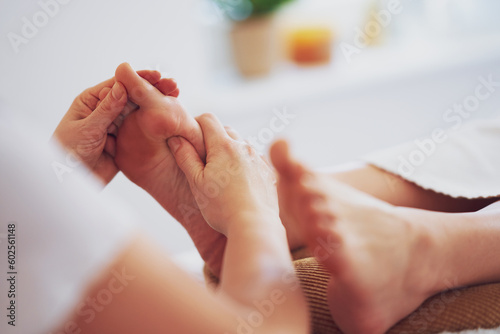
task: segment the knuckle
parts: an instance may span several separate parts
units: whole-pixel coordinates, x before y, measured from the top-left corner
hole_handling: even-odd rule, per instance
[[[245,148],[248,154],[252,156],[256,156],[258,155],[254,147],[251,145],[247,143],[245,143]]]
[[[96,143],[101,141],[104,137],[104,135],[103,130],[96,126],[88,126],[82,130],[82,135],[86,138],[88,142],[92,143]]]
[[[92,96],[88,90],[86,90],[76,98],[74,102],[79,101],[79,102],[87,107],[92,110],[95,109],[95,108],[97,104],[97,99],[93,97]]]
[[[239,151],[240,153],[251,157],[258,156],[258,154],[254,147],[246,141],[244,142],[239,143]]]
[[[219,148],[224,151],[227,152],[233,152],[235,151],[235,147],[234,143],[229,140],[221,140],[219,144]]]

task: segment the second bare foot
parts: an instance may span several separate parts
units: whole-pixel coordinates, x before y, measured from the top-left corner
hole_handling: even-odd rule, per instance
[[[292,208],[292,214],[310,249],[332,274],[328,290],[328,299],[333,318],[339,327],[346,333],[365,333],[378,334],[383,333],[417,308],[426,299],[437,292],[439,265],[435,259],[436,243],[431,234],[425,229],[424,224],[418,224],[411,218],[414,212],[412,209],[397,208],[333,180],[329,177],[311,171],[290,158],[289,154],[278,150],[289,150],[285,144],[274,149],[272,157],[279,174],[280,189],[287,189],[288,194],[278,194],[286,199],[288,208]]]

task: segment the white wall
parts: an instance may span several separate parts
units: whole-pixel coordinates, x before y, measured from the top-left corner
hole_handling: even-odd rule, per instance
[[[28,43],[19,46],[19,52],[15,52],[7,36],[9,32],[22,34],[23,16],[30,20],[42,10],[36,0],[20,1],[0,0],[0,100],[12,112],[40,128],[43,135],[48,138],[74,98],[83,90],[112,76],[117,65],[128,60],[136,69],[146,68],[159,69],[166,76],[176,78],[186,98],[193,89],[188,88],[197,84],[200,63],[199,38],[196,23],[196,13],[193,9],[193,0],[172,1],[164,0],[126,1],[72,0],[67,4],[61,5],[57,14],[48,21]],[[171,250],[178,251],[190,248],[189,239],[180,227],[153,201],[143,191],[132,185],[121,175],[106,189],[120,197],[140,213],[148,230]]]

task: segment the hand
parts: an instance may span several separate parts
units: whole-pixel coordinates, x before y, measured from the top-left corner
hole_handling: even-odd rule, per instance
[[[206,165],[200,158],[195,149],[188,141],[181,137],[173,137],[168,140],[168,144],[180,168],[186,176],[192,192],[205,219],[211,227],[221,233],[226,234],[231,224],[237,224],[241,215],[262,215],[275,217],[279,220],[279,213],[275,177],[270,167],[250,145],[232,139],[214,115],[206,114],[196,118],[203,131],[207,154]]]
[[[57,127],[53,135],[65,149],[72,153],[86,165],[105,185],[109,183],[117,173],[118,169],[114,162],[114,153],[116,142],[115,134],[121,119],[120,114],[125,111],[129,114],[135,106],[127,103],[127,92],[124,86],[112,78],[86,90],[77,97]],[[140,71],[139,74],[148,81],[158,81],[161,76],[158,71]],[[104,91],[112,94],[106,94],[104,99],[100,101],[99,96]]]

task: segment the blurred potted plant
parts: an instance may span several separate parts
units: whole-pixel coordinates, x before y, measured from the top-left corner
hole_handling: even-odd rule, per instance
[[[279,7],[290,0],[214,0],[219,7],[233,22],[233,26],[231,32],[231,40],[235,61],[241,73],[246,76],[258,76],[267,74],[270,72],[275,61],[277,51],[275,18],[274,14]]]

